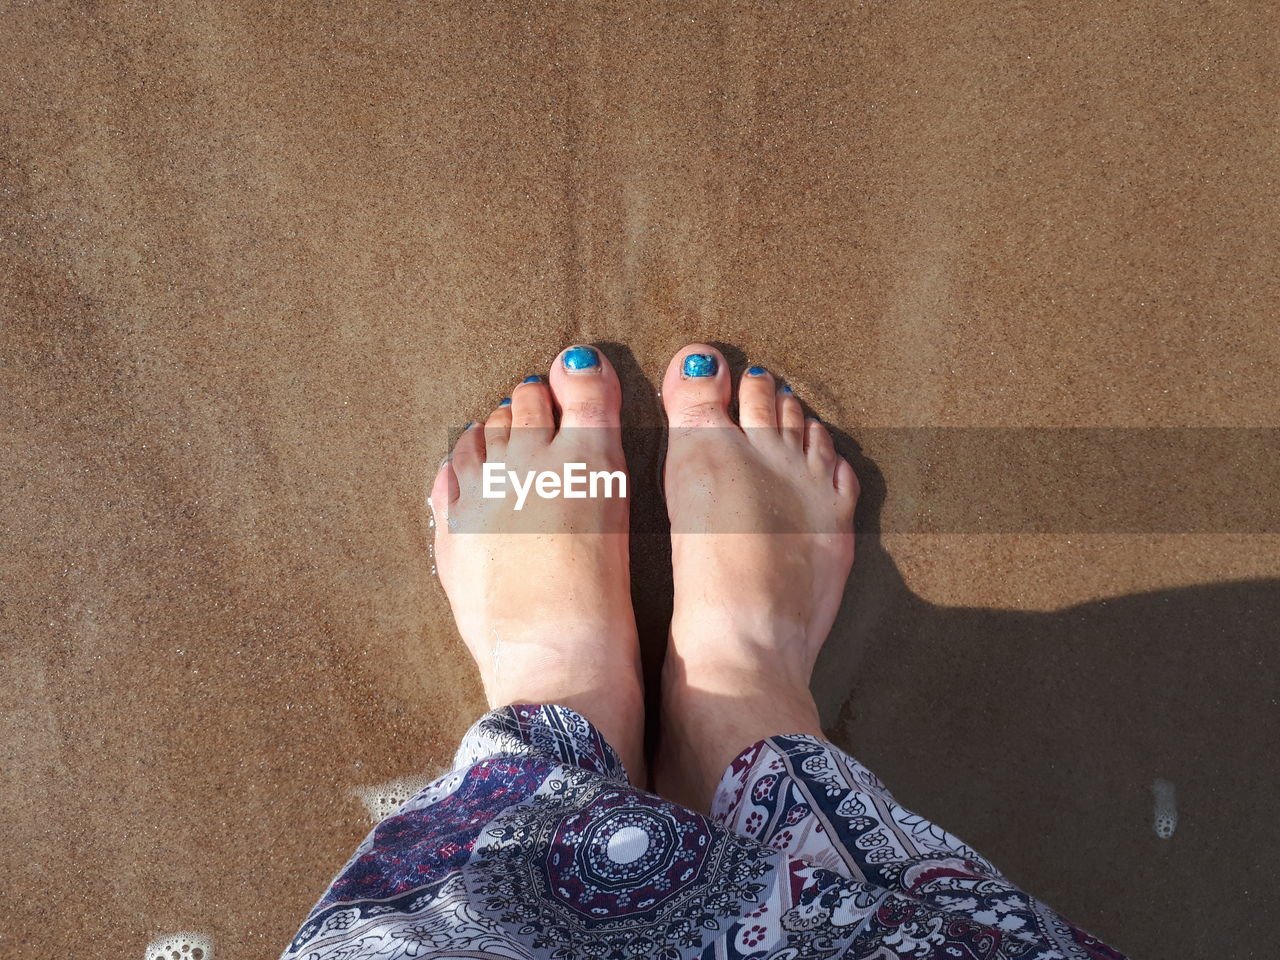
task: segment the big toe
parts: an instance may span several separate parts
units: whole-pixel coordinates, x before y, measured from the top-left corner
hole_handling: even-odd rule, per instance
[[[553,362],[549,377],[552,394],[560,411],[560,428],[601,428],[616,430],[620,425],[621,390],[617,374],[607,359],[597,348],[584,344],[565,349]]]
[[[722,353],[707,344],[695,343],[687,346],[676,353],[668,367],[663,382],[663,402],[671,427],[727,426],[731,424],[728,411],[732,388],[727,365]]]

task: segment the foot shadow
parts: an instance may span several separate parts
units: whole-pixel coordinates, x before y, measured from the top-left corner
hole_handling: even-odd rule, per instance
[[[670,537],[661,480],[666,437],[660,396],[629,347],[616,341],[595,342],[613,365],[619,376],[623,395],[623,436],[628,475],[632,478],[630,512],[630,552],[632,600],[636,618],[645,680],[647,741],[651,743],[655,740],[660,673],[667,641],[673,598]]]
[[[813,686],[831,739],[876,770],[906,806],[962,836],[1028,889],[1118,948],[1149,956],[1249,956],[1263,936],[1280,844],[1275,808],[1280,602],[1280,579],[1211,584],[1114,597],[1046,613],[937,606],[912,593],[883,543],[879,520],[886,492],[883,474],[847,434],[832,428],[838,450],[853,464],[862,483],[855,566],[839,617],[819,661]],[[1180,816],[1174,836],[1163,840],[1154,833],[1153,781],[1173,782]]]

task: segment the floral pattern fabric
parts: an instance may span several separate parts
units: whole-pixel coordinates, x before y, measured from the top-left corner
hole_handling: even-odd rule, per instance
[[[991,864],[950,834],[899,806],[871,772],[827,741],[807,736],[777,736],[750,746],[731,764],[716,793],[711,818],[632,787],[616,754],[585,717],[561,706],[520,705],[490,712],[466,734],[451,772],[429,785],[366,837],[308,917],[284,954],[286,960],[387,960],[439,958],[734,960],[824,960],[831,957],[972,960],[1124,960],[1120,956],[1008,882]]]

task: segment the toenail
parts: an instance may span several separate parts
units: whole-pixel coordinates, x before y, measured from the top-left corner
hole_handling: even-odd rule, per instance
[[[767,372],[765,368],[758,366],[752,366],[747,371],[748,376],[759,377],[765,375]]]
[[[523,384],[538,383],[542,383],[542,378],[538,375],[530,375],[522,381]]]
[[[788,385],[783,385],[781,389],[782,393],[789,395],[793,394],[793,389]]]
[[[566,351],[562,358],[562,362],[565,369],[572,372],[598,369],[600,365],[598,352],[594,348],[586,346],[577,346]]]
[[[512,401],[510,397],[505,397],[500,400],[499,407],[506,407],[511,405]]]
[[[718,361],[714,356],[706,354],[691,354],[685,357],[683,364],[683,376],[691,378],[713,377],[718,371]]]

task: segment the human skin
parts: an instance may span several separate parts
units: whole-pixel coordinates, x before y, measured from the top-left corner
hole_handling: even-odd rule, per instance
[[[808,684],[816,657],[835,617],[853,559],[852,518],[859,488],[853,470],[835,451],[826,428],[804,416],[800,401],[761,367],[745,372],[738,387],[738,421],[728,413],[733,391],[724,357],[707,344],[690,344],[674,356],[664,378],[663,399],[670,426],[664,485],[672,531],[674,610],[662,681],[660,741],[654,760],[654,787],[674,800],[705,810],[725,767],[741,749],[771,734],[822,733]],[[500,462],[515,471],[561,471],[565,462],[585,463],[588,470],[625,470],[620,429],[621,394],[616,373],[603,355],[589,347],[572,347],[557,356],[547,377],[526,379],[486,420],[465,430],[432,485],[436,565],[464,641],[477,663],[489,704],[560,703],[586,715],[616,749],[634,782],[645,785],[643,695],[634,613],[631,607],[625,498],[529,498],[517,512],[512,500],[481,497],[483,464]]]

